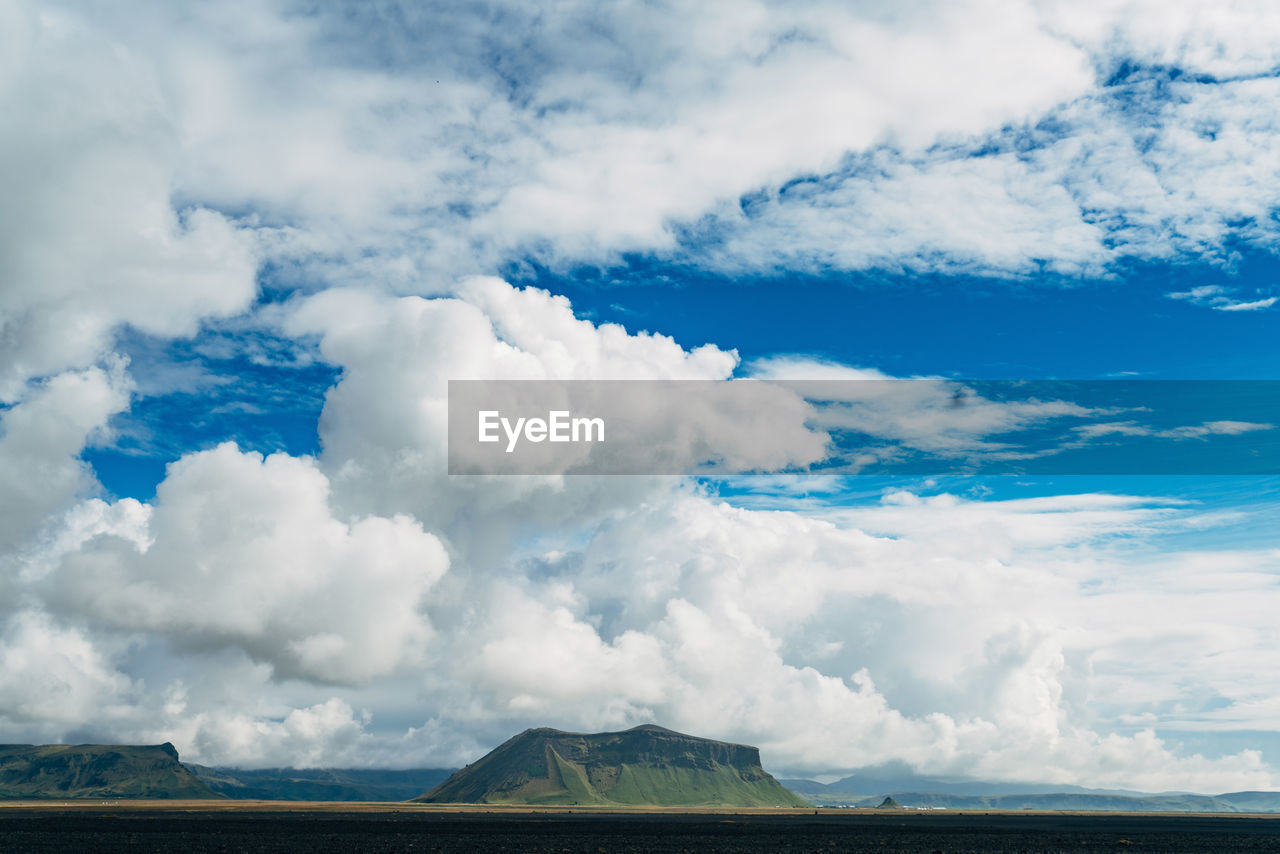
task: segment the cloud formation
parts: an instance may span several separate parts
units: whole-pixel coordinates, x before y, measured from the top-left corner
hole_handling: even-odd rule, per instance
[[[460,764],[527,724],[590,729],[649,721],[762,746],[769,767],[818,774],[900,759],[925,772],[1155,789],[1267,789],[1280,778],[1256,750],[1199,756],[1159,734],[1170,727],[1244,731],[1275,725],[1275,552],[1227,548],[1177,552],[1166,538],[1224,522],[1175,498],[1082,493],[1016,501],[977,500],[918,486],[854,504],[752,509],[716,497],[706,485],[667,478],[448,478],[444,468],[448,378],[724,379],[741,370],[736,350],[583,319],[566,299],[493,277],[508,262],[603,265],[635,252],[715,271],[866,269],[1022,275],[1104,275],[1123,260],[1206,258],[1228,265],[1231,244],[1275,247],[1277,51],[1271,9],[1246,5],[1017,3],[557,5],[339,4],[143,4],[118,17],[94,4],[34,4],[0,3],[0,110],[0,180],[6,189],[0,280],[0,729],[8,740],[175,740],[194,761],[264,764]],[[342,371],[324,402],[317,455],[259,454],[229,442],[184,451],[148,502],[104,496],[81,457],[138,390],[115,346],[125,329],[171,341],[221,317],[264,328]],[[932,382],[913,403],[841,421],[955,448],[1071,409],[975,405],[959,420]],[[868,370],[775,357],[744,369],[759,375],[872,376]],[[1196,289],[1180,297],[1228,312],[1269,308],[1274,298]],[[1268,425],[1208,421],[1169,438],[1229,435]]]
[[[502,262],[531,258],[554,266],[615,263],[631,251],[727,271],[874,269],[995,274],[1102,274],[1126,260],[1195,256],[1226,263],[1232,238],[1265,249],[1276,245],[1267,176],[1276,177],[1274,50],[1258,41],[1255,18],[1272,12],[1228,3],[1213,14],[1190,2],[1177,14],[1143,4],[972,3],[920,3],[895,11],[876,5],[736,3],[730,15],[713,3],[541,9],[502,3],[481,9],[427,4],[322,4],[304,15],[284,4],[222,4],[179,15],[167,4],[143,5],[130,18],[108,21],[91,5],[79,13],[128,50],[134,64],[163,82],[167,171],[175,197],[231,214],[292,285],[378,283],[403,293],[440,293],[459,275],[491,272]],[[207,210],[184,215],[187,245],[206,244],[205,259],[232,252],[226,223]],[[226,302],[204,304],[209,312],[227,311],[236,289],[224,289]],[[180,304],[151,324],[181,324]]]
[[[734,355],[579,320],[562,298],[485,279],[446,299],[329,292],[298,303],[292,324],[321,336],[322,353],[344,369],[320,422],[324,451],[315,459],[244,452],[229,444],[188,454],[171,466],[152,503],[88,501],[68,514],[63,532],[32,552],[12,584],[23,609],[10,614],[4,653],[18,671],[50,654],[49,678],[0,685],[4,725],[16,733],[57,733],[59,720],[38,717],[50,691],[71,691],[80,705],[114,709],[97,732],[180,739],[191,759],[256,764],[445,764],[464,760],[513,729],[547,723],[577,729],[620,727],[655,719],[673,727],[761,745],[770,767],[817,774],[897,759],[932,773],[1146,788],[1222,789],[1273,785],[1273,769],[1250,751],[1213,758],[1185,754],[1129,720],[1196,719],[1206,726],[1255,726],[1187,712],[1189,698],[1210,690],[1244,715],[1269,682],[1250,662],[1273,633],[1269,554],[1221,552],[1170,563],[1149,544],[1211,520],[1171,499],[1092,494],[993,502],[899,490],[866,507],[770,510],[734,506],[679,478],[448,478],[443,472],[443,375],[723,375],[734,368]],[[178,659],[217,678],[217,693],[181,675]]]
[[[161,632],[180,645],[195,649],[234,646],[254,660],[269,663],[279,678],[306,678],[317,682],[364,683],[409,664],[420,664],[431,634],[423,600],[447,569],[448,559],[439,541],[406,516],[335,520],[328,505],[328,482],[310,461],[279,454],[264,458],[228,445],[186,456],[172,465],[149,513],[145,544],[101,533],[64,559],[60,567],[44,579],[44,598],[54,606],[123,630]]]
[[[129,324],[152,335],[193,335],[202,318],[228,315],[247,308],[255,292],[256,255],[252,240],[221,214],[200,205],[171,207],[173,185],[183,148],[153,66],[104,39],[78,18],[52,10],[44,12],[5,0],[7,60],[0,68],[0,113],[19,118],[0,127],[0,185],[4,185],[5,209],[0,243],[0,402],[15,402],[27,380],[90,366],[108,352],[118,325]]]

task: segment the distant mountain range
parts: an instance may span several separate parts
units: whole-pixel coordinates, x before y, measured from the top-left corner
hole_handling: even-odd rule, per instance
[[[749,807],[804,806],[806,802],[783,787],[761,767],[757,748],[685,735],[649,724],[621,732],[582,734],[544,728],[526,730],[460,771],[417,801],[433,803],[600,805],[737,806]]]
[[[1223,812],[1280,812],[1280,792],[1245,791],[1213,795],[1102,790],[1047,784],[1020,784],[924,777],[898,767],[871,768],[829,784],[799,779],[776,780],[761,768],[757,748],[688,736],[652,725],[621,732],[585,734],[546,729],[527,730],[463,769],[228,769],[181,763],[174,745],[0,745],[0,799],[189,798],[338,801],[400,801],[528,804],[735,806],[881,806],[886,800],[907,809]]]
[[[404,801],[419,795],[446,779],[454,769],[298,769],[286,768],[251,770],[219,768],[181,763],[173,744],[150,746],[96,745],[0,745],[0,799],[93,799],[116,798],[179,799],[252,799],[298,801]]]
[[[1004,783],[976,780],[937,778],[912,774],[908,769],[893,765],[871,768],[828,784],[799,779],[781,779],[782,784],[816,805],[865,807],[878,805],[888,795],[904,808],[937,809],[1111,811],[1224,812],[1280,812],[1280,792],[1240,792],[1211,795],[1175,792],[1167,793],[1147,793],[1128,790],[1107,790],[1057,784]]]
[[[201,782],[220,795],[235,799],[306,801],[403,801],[419,796],[448,778],[454,770],[430,768],[398,770],[386,769],[306,769],[280,768],[247,770],[186,764]]]
[[[871,795],[894,791],[917,792],[967,796],[1061,793],[1128,795],[1140,796],[1148,793],[1117,789],[1093,789],[1071,785],[1004,782],[993,782],[969,779],[932,777],[915,774],[908,766],[900,763],[889,764],[864,768],[857,773],[829,784],[823,784],[811,780],[789,779],[783,781],[791,790],[811,794],[837,793]]]

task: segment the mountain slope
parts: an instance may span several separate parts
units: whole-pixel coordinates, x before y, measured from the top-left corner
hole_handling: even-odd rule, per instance
[[[221,798],[179,762],[177,751],[171,743],[152,746],[93,745],[0,745],[0,799],[51,798]]]
[[[782,787],[761,768],[758,749],[685,735],[648,724],[621,732],[588,734],[562,732],[546,728],[528,730],[516,736],[416,800],[423,802],[451,803],[706,806],[802,806],[806,803]]]

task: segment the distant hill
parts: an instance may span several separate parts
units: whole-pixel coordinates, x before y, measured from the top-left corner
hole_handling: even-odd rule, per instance
[[[694,737],[647,724],[621,732],[589,734],[569,733],[547,728],[531,729],[519,734],[416,800],[423,802],[446,803],[713,806],[806,806],[804,801],[785,789],[761,767],[757,748]]]
[[[781,784],[819,806],[873,807],[889,796],[905,808],[928,809],[1032,810],[1176,812],[1280,812],[1280,792],[1255,791],[1208,795],[1175,792],[1147,793],[1125,790],[1106,790],[1048,784],[997,783],[973,780],[950,780],[902,774],[877,775],[874,771],[848,777],[829,784],[800,779],[782,779]]]
[[[188,768],[205,784],[216,792],[234,799],[331,801],[401,801],[410,799],[437,785],[449,777],[454,769],[419,769],[397,770],[375,769],[305,769],[283,768],[244,770],[187,764]]]
[[[1237,808],[1228,802],[1212,796],[1187,794],[1134,796],[1068,793],[967,796],[925,793],[893,793],[893,797],[904,807],[927,808],[1015,810],[1162,812],[1239,812]]]
[[[153,746],[84,745],[0,745],[0,799],[58,798],[152,798],[175,799],[223,797],[202,782],[179,762],[178,753],[171,743]]]
[[[1240,810],[1246,812],[1280,812],[1280,792],[1272,791],[1244,791],[1217,795],[1216,799],[1230,804]]]
[[[915,792],[967,796],[1052,794],[1064,793],[1144,796],[1150,793],[1113,789],[1092,789],[1079,786],[1047,783],[996,782],[959,778],[933,777],[915,774],[906,766],[900,763],[888,763],[883,765],[864,768],[857,773],[828,784],[807,780],[790,779],[779,781],[792,791],[810,794],[882,795],[888,792]]]

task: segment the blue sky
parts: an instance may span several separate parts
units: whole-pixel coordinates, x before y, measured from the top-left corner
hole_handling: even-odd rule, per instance
[[[526,725],[596,730],[649,722],[760,746],[771,770],[822,776],[895,761],[929,774],[1157,790],[1221,791],[1280,787],[1276,655],[1276,476],[1188,476],[1196,454],[1274,445],[1269,403],[1215,417],[1156,383],[1173,406],[1096,434],[1170,473],[962,477],[952,469],[898,476],[451,478],[443,470],[448,379],[940,378],[951,380],[1278,380],[1280,78],[1276,11],[1244,3],[680,3],[658,6],[235,3],[206,6],[138,1],[109,16],[91,3],[15,0],[0,8],[0,109],[23,119],[0,130],[0,175],[12,189],[0,246],[0,712],[0,741],[171,741],[195,761],[247,765],[444,765],[466,763]],[[1042,418],[995,400],[965,439],[1061,439]],[[936,401],[889,415],[876,438],[926,446]]]
[[[1242,262],[1234,273],[1201,263],[1143,265],[1107,278],[1066,281],[1050,276],[1018,281],[993,277],[917,276],[832,272],[825,275],[725,277],[640,262],[621,269],[566,277],[540,274],[531,283],[570,297],[580,315],[671,335],[679,340],[737,347],[744,361],[780,353],[803,353],[843,363],[874,367],[896,376],[933,375],[991,379],[1087,379],[1126,376],[1171,379],[1268,379],[1276,377],[1275,319],[1266,312],[1214,312],[1164,295],[1209,283],[1250,290],[1270,288],[1277,272],[1274,257],[1263,256]]]
[[[1210,283],[1246,292],[1267,292],[1276,260],[1256,252],[1227,271],[1218,265],[1190,262],[1141,266],[1099,279],[1065,282],[1055,276],[1031,279],[855,274],[732,277],[636,258],[624,266],[556,274],[533,265],[507,265],[513,280],[567,297],[580,318],[737,350],[744,364],[778,354],[802,354],[819,359],[881,370],[895,376],[944,376],[962,379],[1270,379],[1277,376],[1274,317],[1267,311],[1217,311],[1166,296]],[[146,428],[150,441],[131,436],[85,451],[104,485],[115,495],[149,499],[166,463],[187,450],[207,447],[229,436],[258,451],[318,452],[317,422],[325,390],[337,380],[338,371],[308,353],[301,365],[293,352],[271,364],[260,355],[247,359],[225,332],[209,332],[208,341],[174,341],[165,352],[154,352],[164,344],[139,340],[121,344],[141,372],[148,363],[185,366],[190,388],[138,401],[126,419]]]

